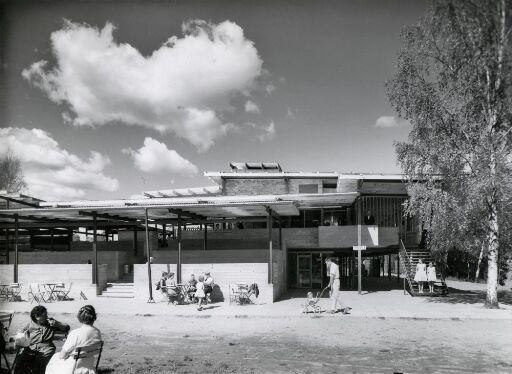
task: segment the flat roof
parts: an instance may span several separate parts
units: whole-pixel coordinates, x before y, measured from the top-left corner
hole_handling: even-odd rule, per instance
[[[69,221],[90,223],[94,212],[96,212],[98,224],[106,221],[135,222],[145,219],[145,209],[148,208],[148,219],[155,220],[177,219],[180,211],[184,220],[196,220],[222,218],[267,217],[269,208],[276,216],[299,216],[299,208],[328,207],[352,204],[359,194],[355,192],[344,193],[309,194],[264,195],[183,197],[112,200],[80,200],[74,201],[40,202],[38,208],[24,208],[0,210],[0,228],[2,223],[13,224],[15,215],[22,221],[49,222],[64,222]]]

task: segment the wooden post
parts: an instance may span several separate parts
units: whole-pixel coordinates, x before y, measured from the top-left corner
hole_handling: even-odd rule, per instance
[[[163,247],[167,247],[167,239],[166,230],[166,226],[165,222],[162,226],[162,245]]]
[[[145,208],[145,236],[146,240],[147,262],[148,280],[149,294],[149,298],[147,302],[150,303],[154,303],[154,301],[152,293],[152,286],[151,265],[151,249],[149,237],[149,233],[148,212],[148,208]]]
[[[18,283],[18,229],[19,223],[18,218],[18,214],[15,214],[15,234],[14,232],[15,240],[15,244],[14,269],[14,283]]]
[[[182,234],[181,229],[182,222],[181,221],[181,212],[178,212],[178,224],[177,231],[178,247],[178,251],[177,272],[177,283],[181,283],[181,238]]]
[[[272,216],[270,208],[267,208],[267,226],[268,230],[269,250],[269,257],[268,278],[268,283],[271,284],[273,283],[273,253],[272,232]]]
[[[396,270],[397,274],[397,283],[399,283],[400,279],[400,257],[398,253],[397,256],[397,266]]]
[[[91,282],[97,286],[97,271],[98,269],[97,264],[98,260],[97,251],[97,220],[96,211],[93,212],[93,282]]]

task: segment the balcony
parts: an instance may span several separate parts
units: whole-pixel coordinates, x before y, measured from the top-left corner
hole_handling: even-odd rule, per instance
[[[358,225],[353,225],[351,226],[322,226],[318,227],[318,235],[319,247],[328,248],[344,248],[351,247],[358,244]],[[368,247],[381,247],[381,248],[393,245],[398,245],[398,227],[381,227],[374,225],[361,225],[361,245],[364,245]]]

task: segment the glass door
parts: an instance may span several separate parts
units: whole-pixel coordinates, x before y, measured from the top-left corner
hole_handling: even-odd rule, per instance
[[[310,288],[312,279],[312,258],[311,254],[297,254],[297,261],[298,264],[297,269],[297,286],[300,288]]]

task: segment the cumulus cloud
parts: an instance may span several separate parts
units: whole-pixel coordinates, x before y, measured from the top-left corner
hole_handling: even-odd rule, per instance
[[[254,102],[250,100],[247,100],[245,104],[245,111],[249,113],[260,113],[260,109],[258,105]]]
[[[145,137],[144,144],[139,150],[133,150],[129,148],[122,149],[122,153],[130,155],[133,159],[135,167],[140,170],[147,173],[154,173],[167,172],[191,176],[195,175],[199,172],[196,166],[178,154],[175,150],[171,150],[163,143],[149,137]]]
[[[275,135],[275,125],[273,121],[271,121],[268,126],[267,126],[262,129],[263,131],[263,133],[259,135],[258,134],[258,139],[262,142],[264,142],[273,139],[273,138]]]
[[[380,116],[376,121],[374,125],[374,127],[381,128],[390,128],[402,126],[406,126],[407,125],[407,121],[403,121],[398,119],[394,116]]]
[[[72,199],[85,197],[87,191],[98,191],[113,192],[119,188],[119,182],[114,178],[105,175],[104,170],[111,162],[108,157],[92,150],[88,159],[83,159],[60,147],[57,141],[48,133],[39,129],[11,128],[0,129],[0,155],[4,155],[10,148],[21,160],[28,189],[27,193],[45,200],[55,200]]]
[[[142,126],[162,132],[170,132],[189,141],[201,150],[207,150],[219,136],[224,135],[229,128],[223,121],[223,112],[230,108],[229,100],[235,96],[251,90],[262,73],[262,61],[252,41],[246,38],[241,27],[230,21],[214,24],[199,20],[193,20],[182,24],[183,37],[172,36],[149,56],[144,56],[135,48],[127,43],[118,43],[113,36],[114,26],[109,22],[101,29],[67,21],[62,29],[51,33],[52,51],[57,64],[51,68],[47,61],[36,62],[22,72],[23,77],[46,93],[52,102],[68,104],[69,112],[65,117],[75,125],[101,126],[116,121],[129,125]]]

